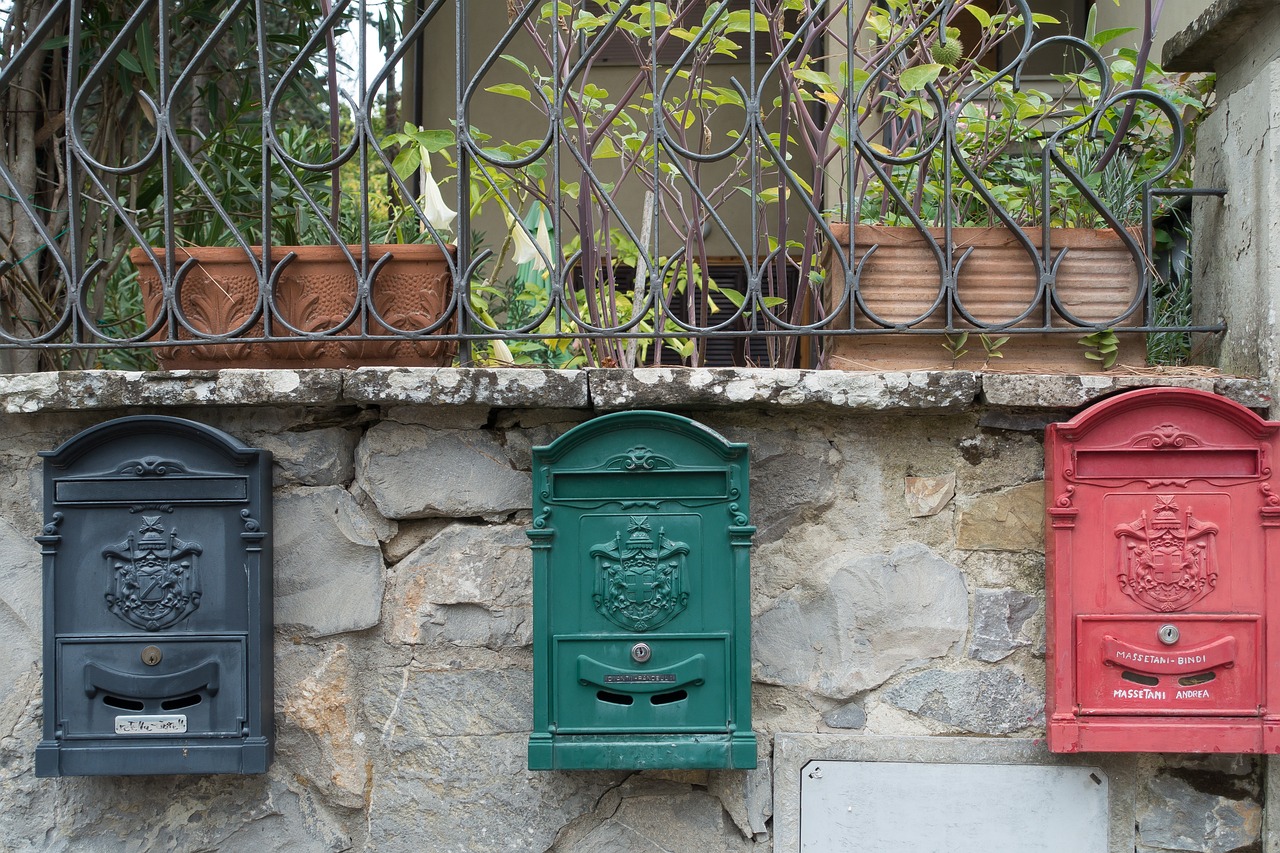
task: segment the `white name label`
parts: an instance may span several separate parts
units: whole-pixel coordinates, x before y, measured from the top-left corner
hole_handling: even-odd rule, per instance
[[[187,733],[187,719],[185,715],[140,715],[138,716],[116,716],[115,721],[115,734],[176,734]]]

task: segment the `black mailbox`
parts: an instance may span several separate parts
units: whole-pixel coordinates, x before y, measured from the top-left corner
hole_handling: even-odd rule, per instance
[[[36,776],[266,772],[272,756],[273,671],[272,664],[271,456],[268,451],[250,448],[217,429],[169,416],[124,417],[86,430],[55,450],[43,452],[45,527],[38,539],[43,553],[44,730],[36,752]]]

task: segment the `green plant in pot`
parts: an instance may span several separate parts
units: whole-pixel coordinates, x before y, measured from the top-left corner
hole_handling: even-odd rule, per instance
[[[880,329],[886,334],[828,339],[827,364],[847,368],[964,366],[957,349],[931,335],[901,334],[906,328],[981,332],[991,341],[1007,337],[995,354],[1003,367],[1026,370],[1080,369],[1114,362],[1116,349],[1091,362],[1077,340],[1115,328],[1120,346],[1141,352],[1141,335],[1123,333],[1124,326],[1145,326],[1150,236],[1142,227],[1148,207],[1159,203],[1151,188],[1186,178],[1186,169],[1175,173],[1182,151],[1183,114],[1193,119],[1203,110],[1202,93],[1193,79],[1169,77],[1147,61],[1155,21],[1148,20],[1140,47],[1104,58],[1099,50],[1124,32],[1094,32],[1091,22],[1085,41],[1055,37],[1035,42],[1035,24],[1048,22],[1019,0],[1009,0],[993,15],[989,5],[965,2],[908,3],[894,0],[868,10],[852,63],[840,66],[849,88],[831,82],[820,91],[837,105],[848,132],[835,136],[841,155],[830,161],[846,191],[825,257],[824,317],[839,326]],[[1024,72],[1049,55],[1061,70],[1031,87]],[[1019,326],[1069,328],[1067,333],[1017,334]],[[994,356],[987,347],[967,354],[987,365]]]
[[[175,140],[189,148],[169,184],[154,189],[157,200],[168,191],[175,221],[159,241],[175,248],[136,248],[129,253],[138,273],[149,336],[205,341],[200,344],[158,348],[156,361],[165,368],[419,366],[450,364],[456,347],[434,335],[449,331],[455,249],[446,241],[452,216],[431,173],[429,158],[416,165],[418,192],[411,190],[414,180],[391,175],[388,152],[377,143],[382,129],[350,116],[382,119],[383,110],[340,106],[335,72],[334,29],[320,26],[278,46],[268,70],[275,89],[262,99],[252,79],[242,80],[214,60],[198,93],[224,107],[211,109],[212,131]],[[317,93],[328,94],[327,113],[313,105]],[[264,342],[251,340],[265,335],[296,340]]]

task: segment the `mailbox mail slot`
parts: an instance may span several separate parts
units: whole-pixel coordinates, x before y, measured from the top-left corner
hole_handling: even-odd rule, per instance
[[[1052,751],[1280,752],[1280,677],[1273,671],[1280,658],[1280,587],[1274,579],[1280,542],[1280,489],[1272,473],[1280,426],[1214,394],[1186,389],[1144,389],[1106,400],[1066,423],[1050,425],[1046,438],[1047,552],[1047,708],[1049,745]]]
[[[755,768],[757,739],[751,729],[750,686],[749,553],[754,528],[748,525],[748,446],[731,443],[690,419],[658,412],[630,412],[599,417],[534,450],[534,526],[528,531],[534,553],[534,727],[529,746],[529,769]]]
[[[39,537],[44,561],[44,733],[35,755],[37,776],[266,772],[272,751],[272,646],[270,453],[246,447],[218,430],[176,418],[144,416],[118,419],[84,431],[54,451],[44,452],[45,526]]]

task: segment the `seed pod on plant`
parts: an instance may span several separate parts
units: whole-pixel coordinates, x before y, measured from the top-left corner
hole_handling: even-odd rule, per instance
[[[958,37],[948,37],[945,42],[940,39],[932,44],[930,48],[930,54],[934,61],[940,64],[948,66],[955,66],[963,55],[964,46]]]

